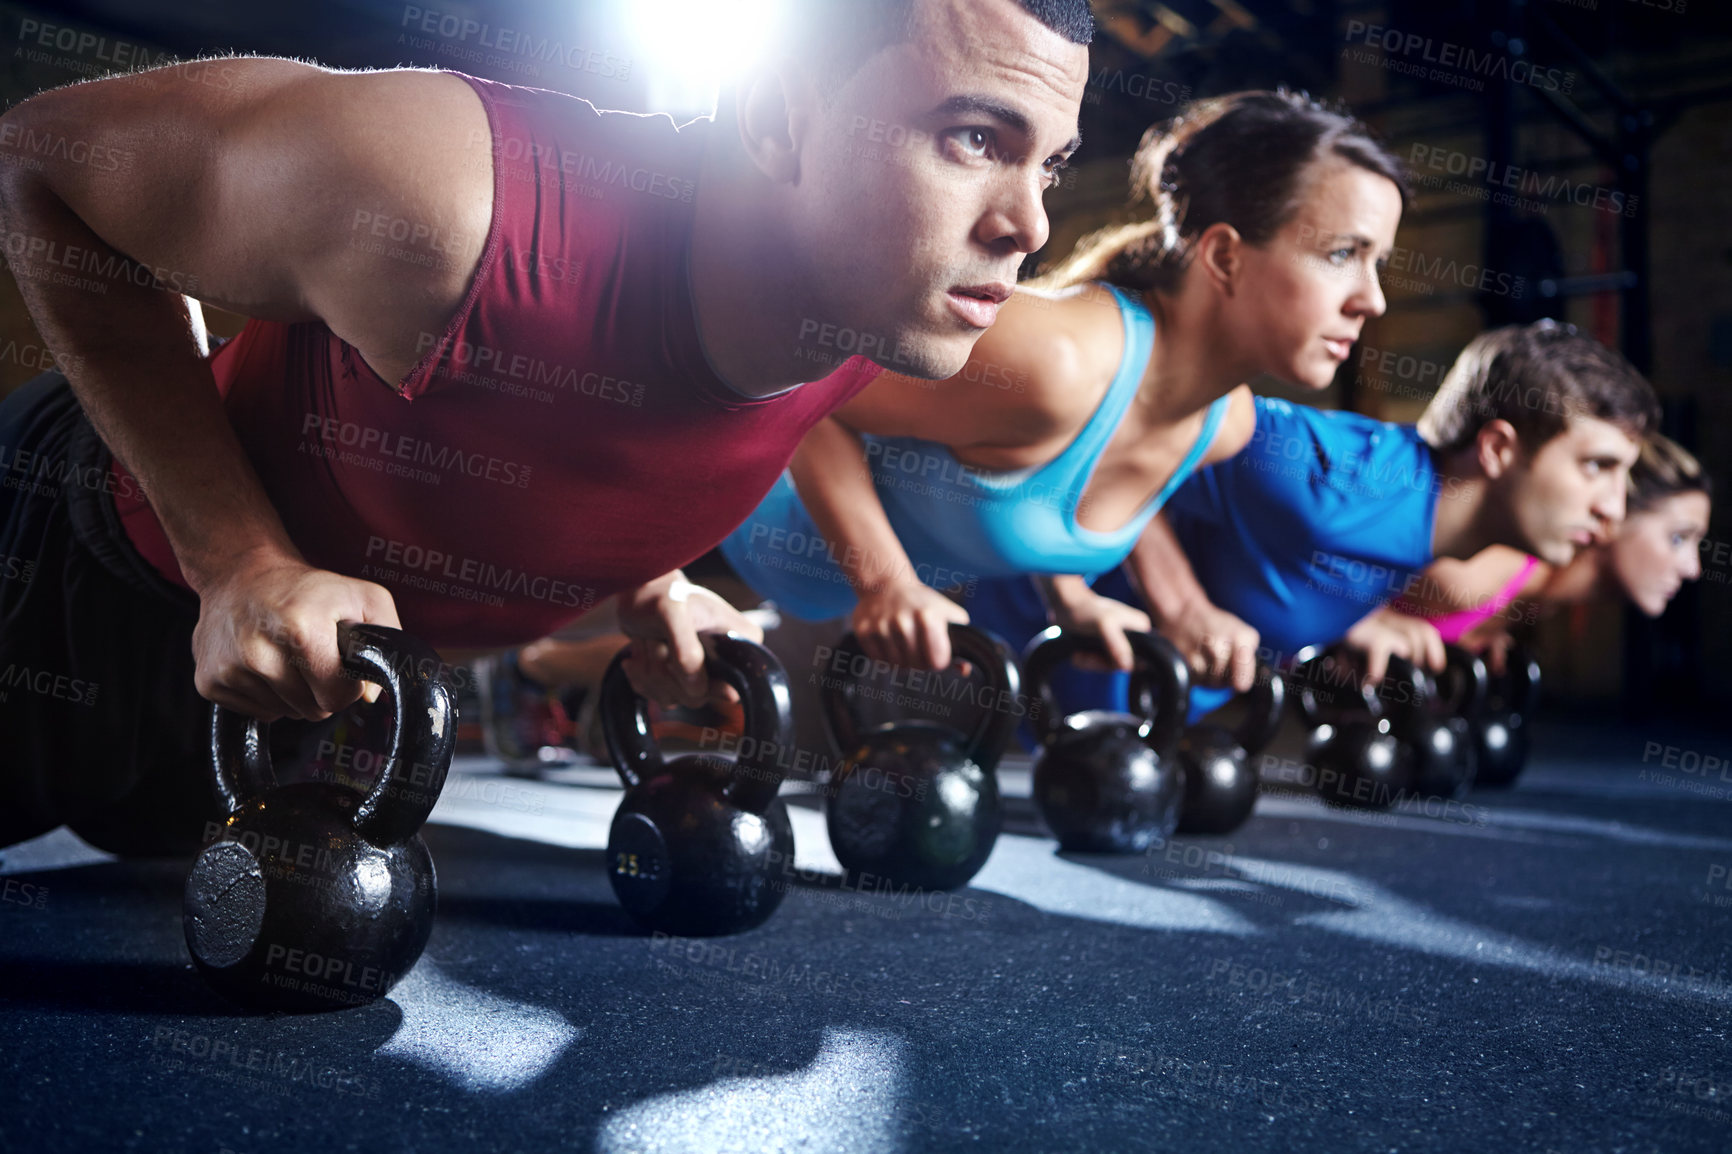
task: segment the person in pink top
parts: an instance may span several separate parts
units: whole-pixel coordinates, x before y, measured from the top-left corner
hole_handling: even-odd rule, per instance
[[[1501,672],[1515,625],[1533,622],[1541,610],[1565,604],[1624,597],[1649,617],[1659,617],[1683,583],[1701,577],[1700,546],[1709,524],[1711,482],[1695,457],[1666,437],[1654,434],[1645,442],[1630,475],[1626,515],[1607,539],[1583,550],[1567,565],[1554,566],[1506,547],[1493,546],[1465,560],[1441,560],[1428,568],[1401,599],[1381,611],[1384,625],[1407,633],[1427,666],[1440,666],[1443,644],[1455,644],[1486,655],[1494,671]]]

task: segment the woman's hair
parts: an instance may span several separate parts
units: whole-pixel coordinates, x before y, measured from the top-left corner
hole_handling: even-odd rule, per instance
[[[1281,89],[1245,91],[1195,102],[1171,121],[1147,131],[1131,164],[1132,205],[1146,199],[1154,206],[1150,219],[1106,228],[1085,238],[1065,260],[1033,282],[1033,287],[1056,290],[1099,278],[1131,290],[1175,291],[1192,256],[1195,240],[1218,221],[1231,225],[1251,245],[1267,244],[1301,204],[1308,167],[1335,156],[1392,181],[1400,192],[1404,209],[1409,197],[1403,165],[1360,122],[1305,95]]]
[[[1461,351],[1416,425],[1420,436],[1437,451],[1451,454],[1472,444],[1485,424],[1497,419],[1510,422],[1525,447],[1534,452],[1564,430],[1572,416],[1592,417],[1619,425],[1640,440],[1659,424],[1659,404],[1650,384],[1624,357],[1566,324],[1544,319],[1527,325],[1507,326],[1480,334]]]
[[[1637,462],[1631,467],[1627,492],[1627,509],[1632,513],[1648,510],[1666,498],[1686,492],[1699,492],[1711,496],[1711,481],[1697,459],[1687,450],[1663,435],[1654,433],[1644,441]]]

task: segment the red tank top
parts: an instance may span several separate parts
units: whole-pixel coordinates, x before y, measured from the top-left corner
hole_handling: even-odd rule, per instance
[[[227,414],[292,538],[311,564],[388,587],[405,628],[437,646],[513,645],[546,635],[611,594],[679,567],[709,550],[753,510],[813,424],[857,393],[879,370],[863,358],[851,358],[823,380],[765,399],[742,398],[712,373],[699,345],[686,268],[705,121],[677,129],[668,118],[604,112],[570,96],[465,77],[486,105],[493,136],[495,196],[489,235],[468,295],[441,333],[423,333],[424,356],[395,388],[321,323],[251,322],[211,358]],[[117,463],[116,507],[134,547],[166,577],[186,585],[162,527]],[[362,241],[397,248],[404,260],[437,259],[438,241],[391,222]]]

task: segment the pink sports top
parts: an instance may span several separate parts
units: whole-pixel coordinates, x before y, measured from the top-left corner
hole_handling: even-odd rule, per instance
[[[1490,600],[1476,607],[1432,617],[1431,621],[1447,644],[1457,644],[1462,636],[1478,625],[1502,612],[1521,592],[1539,563],[1537,558],[1529,556],[1515,576]]]

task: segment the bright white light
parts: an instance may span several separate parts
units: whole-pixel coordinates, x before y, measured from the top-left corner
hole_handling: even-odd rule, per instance
[[[765,44],[775,16],[778,0],[631,0],[630,19],[636,54],[647,76],[649,111],[670,113],[676,120],[712,112],[719,86],[751,65]]]

